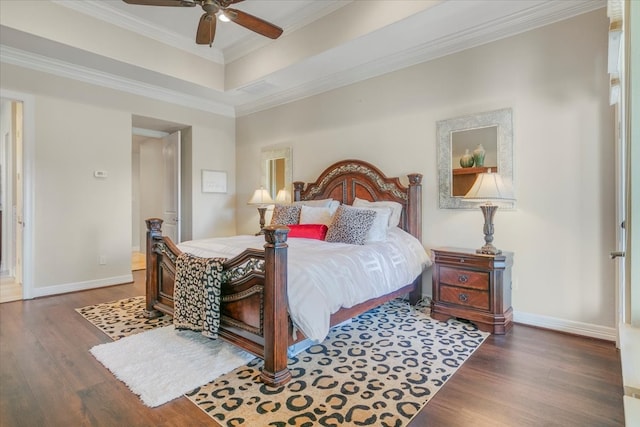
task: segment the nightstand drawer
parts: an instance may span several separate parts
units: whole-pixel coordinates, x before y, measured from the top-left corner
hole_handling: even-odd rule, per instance
[[[472,289],[468,289],[443,285],[440,288],[440,301],[463,306],[467,306],[485,310],[489,310],[489,293]]]
[[[488,291],[489,287],[489,273],[485,272],[479,272],[453,268],[442,266],[439,271],[439,280],[441,284],[451,285]]]

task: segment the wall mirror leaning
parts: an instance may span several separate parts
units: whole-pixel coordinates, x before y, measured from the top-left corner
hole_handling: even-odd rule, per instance
[[[463,197],[473,184],[478,173],[487,172],[490,168],[493,173],[499,173],[503,179],[513,184],[513,138],[512,109],[508,108],[439,121],[437,123],[439,196],[439,208],[476,209],[478,204],[464,201]],[[515,208],[515,201],[500,203],[506,208]]]
[[[291,148],[285,147],[283,148],[263,148],[261,152],[261,163],[262,179],[261,181],[273,199],[278,203],[287,203],[291,201],[292,189],[292,177]]]

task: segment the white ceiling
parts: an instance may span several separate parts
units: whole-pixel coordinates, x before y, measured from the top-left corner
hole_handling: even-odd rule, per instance
[[[277,40],[270,40],[233,23],[219,23],[213,47],[195,45],[195,33],[202,10],[199,6],[191,8],[129,5],[119,0],[55,0],[45,1],[1,0],[0,5],[0,61],[64,76],[232,117],[248,114],[519,33],[606,6],[605,0],[248,0],[231,6],[283,27],[285,33]],[[147,45],[136,54],[147,60],[134,63],[121,56],[119,45],[131,50]],[[149,58],[158,47],[158,42],[175,52],[174,57]],[[167,66],[182,62],[188,63],[177,72],[167,71]],[[92,38],[91,25],[101,37]]]

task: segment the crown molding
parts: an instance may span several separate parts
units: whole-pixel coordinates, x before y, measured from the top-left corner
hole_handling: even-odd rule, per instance
[[[123,13],[115,8],[109,6],[106,2],[97,0],[86,0],[82,1],[72,0],[50,0],[54,3],[76,11],[143,36],[209,60],[219,64],[224,64],[225,62],[223,53],[218,49],[214,47],[203,49],[201,45],[196,45],[193,39],[165,29],[161,29],[149,22],[129,14]]]
[[[233,107],[201,97],[187,95],[181,92],[170,90],[159,86],[146,84],[89,68],[20,50],[4,45],[0,45],[0,62],[11,64],[50,74],[72,79],[99,86],[117,90],[195,109],[204,111],[228,117],[235,117],[235,111]]]
[[[305,11],[299,11],[295,14],[289,16],[278,23],[284,29],[283,36],[286,36],[305,26],[338,10],[352,2],[354,0],[324,0],[322,1],[314,1],[303,10]],[[245,56],[259,49],[274,41],[256,35],[255,37],[248,37],[241,40],[224,49],[224,53],[225,63],[229,63]]]
[[[338,72],[304,84],[262,97],[252,102],[244,103],[236,108],[237,117],[254,113],[372,78],[385,74],[509,37],[605,7],[607,2],[600,0],[592,0],[587,2],[551,2],[540,3],[528,9],[481,24],[419,45],[382,58],[376,58],[345,71]]]
[[[228,63],[240,58],[272,42],[272,41],[256,34],[245,37],[238,42],[222,50],[212,46],[209,50],[195,44],[193,39],[163,28],[159,28],[150,22],[122,12],[103,1],[95,0],[50,0],[54,3],[68,8],[146,37],[204,58],[220,64]],[[290,33],[351,3],[354,0],[325,0],[313,2],[301,11],[289,16],[278,24],[285,29],[285,35]]]
[[[243,116],[278,106],[421,63],[528,31],[607,6],[605,0],[585,1],[549,1],[537,3],[528,9],[450,34],[383,57],[374,58],[346,69],[294,86],[278,90],[276,84],[266,88],[263,93],[249,93],[249,97],[235,98],[238,104],[234,109],[232,98],[243,90],[228,91],[221,95],[229,97],[229,103],[211,100],[204,96],[189,95],[160,86],[147,84],[89,68],[76,65],[2,45],[0,60],[12,64],[146,97],[229,117]],[[89,4],[89,8],[106,9],[93,0],[83,2],[54,0],[58,3]],[[193,47],[191,39],[188,46]]]

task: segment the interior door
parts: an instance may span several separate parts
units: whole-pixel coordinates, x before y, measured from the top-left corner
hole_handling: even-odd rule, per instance
[[[23,244],[24,211],[23,204],[23,142],[22,138],[23,130],[23,102],[14,102],[15,138],[16,142],[15,147],[15,218],[16,222],[15,227],[15,270],[14,274],[16,283],[21,285],[23,282],[22,274],[23,270],[22,262]]]
[[[626,267],[625,262],[627,236],[626,231],[627,199],[627,158],[628,154],[624,140],[624,136],[620,104],[615,104],[616,118],[615,132],[616,152],[616,234],[616,249],[611,252],[611,258],[616,260],[615,272],[616,292],[616,325],[620,323],[624,323],[628,312],[625,300]],[[619,346],[619,335],[616,340]]]
[[[181,215],[180,206],[180,200],[181,196],[180,191],[181,186],[180,179],[181,172],[180,167],[181,160],[180,156],[181,150],[181,132],[179,131],[162,138],[163,144],[163,166],[162,170],[163,182],[163,195],[162,199],[163,213],[163,233],[172,239],[172,241],[177,243],[181,241],[180,230],[180,219]]]

